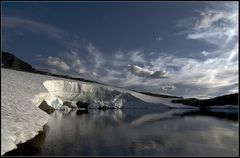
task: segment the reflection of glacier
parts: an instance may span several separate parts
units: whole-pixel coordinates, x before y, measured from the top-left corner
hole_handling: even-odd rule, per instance
[[[100,110],[96,110],[92,109],[94,110],[89,110],[89,115],[90,113],[91,117],[95,118],[96,120],[100,118],[101,117],[108,118],[116,122],[121,122],[123,118],[123,113],[121,109],[111,110],[104,111]]]

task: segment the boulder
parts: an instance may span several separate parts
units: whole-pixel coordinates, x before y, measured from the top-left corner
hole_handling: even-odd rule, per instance
[[[105,111],[109,109],[109,107],[108,107],[104,105],[105,106],[99,106],[98,109],[101,110]]]
[[[48,105],[46,101],[44,99],[41,104],[39,106],[40,109],[48,113],[49,114],[53,113],[54,112],[54,108]]]
[[[87,109],[90,103],[86,103],[84,102],[78,101],[76,104],[78,108],[82,108]]]
[[[74,107],[71,102],[67,101],[65,101],[64,103],[63,101],[63,106],[66,106],[70,108],[74,108]]]

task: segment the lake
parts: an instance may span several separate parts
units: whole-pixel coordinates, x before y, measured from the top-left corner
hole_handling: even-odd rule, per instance
[[[18,146],[18,148],[5,154],[7,156],[13,155],[17,156],[22,155],[49,156],[139,156],[239,156],[239,140],[238,129],[239,131],[238,120],[238,110],[222,110],[218,111],[183,109],[176,109],[164,110],[156,109],[134,109],[112,110],[103,111],[99,110],[90,110],[86,111],[80,110],[74,110],[67,112],[57,110],[51,114],[51,118],[45,126],[43,131],[39,133],[36,137]]]

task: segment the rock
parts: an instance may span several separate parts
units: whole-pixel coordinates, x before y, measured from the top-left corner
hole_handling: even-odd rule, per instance
[[[39,106],[40,109],[48,113],[49,114],[53,113],[54,112],[54,108],[48,105],[46,101],[44,99],[41,104]]]
[[[63,105],[69,107],[69,108],[73,108],[72,103],[67,101],[63,102]]]
[[[80,101],[79,100],[76,104],[78,108],[82,108],[87,109],[90,103],[85,103]]]
[[[100,107],[99,105],[98,109],[101,110],[105,111],[109,109],[109,107],[108,107],[104,105],[105,106]]]
[[[3,52],[2,50],[1,54],[2,60],[2,65],[0,65],[4,68],[8,68],[16,70],[28,71],[29,72],[34,72],[35,70],[31,65],[25,62],[13,55],[7,52]]]

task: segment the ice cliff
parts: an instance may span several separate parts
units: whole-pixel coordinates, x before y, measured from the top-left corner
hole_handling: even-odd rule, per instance
[[[45,99],[48,104],[56,109],[60,108],[64,101],[76,102],[75,103],[79,101],[83,102],[87,102],[90,103],[90,107],[93,108],[101,106],[106,106],[110,107],[121,108],[123,104],[123,99],[120,97],[124,95],[125,94],[121,92],[110,88],[104,87],[88,84],[81,84],[77,82],[60,80],[48,80],[43,83],[44,87],[48,90],[49,94]]]
[[[133,92],[134,91],[127,91],[123,89],[119,89],[102,85],[97,85],[89,83],[80,83],[75,81],[57,80],[48,80],[43,83],[44,87],[48,90],[49,94],[47,95],[45,99],[48,104],[58,110],[62,106],[64,101],[76,103],[78,101],[90,103],[90,108],[96,108],[104,106],[118,108],[124,107],[125,108],[130,108],[153,107],[160,107],[164,108],[171,107],[188,107],[181,104],[174,104],[170,102],[173,99],[165,98],[156,99],[156,97],[152,97]]]

